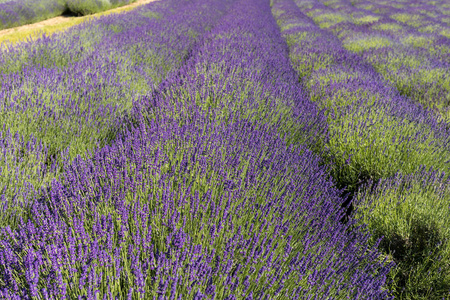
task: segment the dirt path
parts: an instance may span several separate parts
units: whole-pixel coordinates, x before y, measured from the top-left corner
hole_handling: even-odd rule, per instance
[[[55,32],[66,29],[70,27],[81,23],[89,19],[114,13],[119,13],[129,11],[140,6],[157,0],[138,0],[130,4],[105,11],[91,15],[80,17],[64,16],[60,16],[35,23],[12,28],[0,30],[0,44],[4,42],[15,43],[37,35],[44,32],[49,35]]]

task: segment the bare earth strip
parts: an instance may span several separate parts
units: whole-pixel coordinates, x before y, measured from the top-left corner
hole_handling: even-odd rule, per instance
[[[95,14],[81,17],[77,17],[59,16],[39,22],[3,30],[0,30],[0,44],[6,42],[7,44],[14,43],[38,36],[43,33],[50,35],[55,32],[63,30],[93,18],[114,13],[119,13],[129,11],[139,6],[158,0],[138,0],[130,4],[119,7]]]

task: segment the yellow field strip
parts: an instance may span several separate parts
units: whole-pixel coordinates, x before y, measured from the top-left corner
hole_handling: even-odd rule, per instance
[[[2,30],[0,30],[0,44],[5,43],[16,43],[31,38],[36,37],[44,33],[50,35],[56,32],[60,31],[94,18],[115,13],[120,13],[132,10],[140,6],[158,0],[137,0],[137,1],[127,5],[91,15],[80,17],[69,17],[61,16],[45,20],[40,22]]]

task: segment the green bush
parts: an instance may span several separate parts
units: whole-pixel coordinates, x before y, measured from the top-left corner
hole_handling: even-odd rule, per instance
[[[112,5],[109,0],[71,0],[67,2],[67,6],[70,11],[75,14],[80,15],[87,15],[92,14],[109,9],[110,9]]]

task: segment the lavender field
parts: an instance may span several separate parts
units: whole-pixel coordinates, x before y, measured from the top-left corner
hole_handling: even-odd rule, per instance
[[[443,0],[159,0],[128,12],[94,19],[53,35],[0,48],[0,299],[236,299],[450,299],[450,67],[450,4]],[[26,1],[0,1],[0,24],[20,24],[2,6]]]

